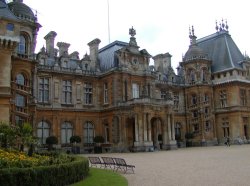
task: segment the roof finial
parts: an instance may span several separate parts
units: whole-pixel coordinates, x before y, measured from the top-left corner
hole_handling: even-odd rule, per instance
[[[132,25],[132,28],[129,29],[129,33],[133,38],[136,34],[136,31],[133,27]]]
[[[219,26],[218,28],[217,21],[216,22],[216,27],[215,27],[217,31],[217,32],[228,31],[228,27],[229,29],[226,18],[225,21],[222,17],[220,24],[219,22]]]
[[[224,27],[225,29],[225,26],[223,18],[222,19],[222,30],[225,30]]]
[[[228,32],[229,25],[228,27],[227,21],[226,19],[226,26],[225,27]]]
[[[190,45],[192,45],[196,44],[196,38],[197,38],[194,33],[194,28],[192,24],[192,28],[191,30],[189,26],[189,35],[190,41]]]
[[[219,29],[219,28],[217,24],[217,19],[216,21],[216,27],[215,28],[218,33]]]
[[[136,31],[133,27],[132,25],[132,28],[129,29],[129,34],[131,35],[129,45],[132,46],[136,46],[134,47],[138,48],[137,44],[136,39],[134,36],[136,35]]]
[[[192,36],[194,36],[194,28],[192,24]]]

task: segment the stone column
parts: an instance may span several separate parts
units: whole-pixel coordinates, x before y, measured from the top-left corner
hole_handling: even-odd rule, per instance
[[[168,129],[167,125],[168,126],[166,119],[163,124],[163,134],[162,139],[163,137],[163,145],[164,145],[168,144],[169,139],[168,132],[167,127]]]
[[[171,123],[170,116],[168,113],[167,118],[168,132],[168,136],[169,138],[167,139],[172,140],[171,126]]]
[[[172,131],[172,140],[175,140],[175,130],[174,119],[173,114],[170,115],[171,119]]]
[[[143,127],[144,133],[143,131],[144,135],[144,141],[148,141],[148,126],[147,113],[143,113]]]
[[[139,137],[138,124],[138,116],[139,115],[135,114],[135,127],[134,125],[135,129],[135,141],[138,142],[139,141]]]
[[[151,123],[149,119],[150,117],[149,118],[150,114],[147,115],[147,119],[148,133],[148,141],[152,141],[152,134],[151,127]]]

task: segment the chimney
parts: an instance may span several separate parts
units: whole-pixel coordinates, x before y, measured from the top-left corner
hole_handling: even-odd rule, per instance
[[[92,62],[97,63],[98,54],[99,46],[99,45],[101,41],[101,40],[97,38],[92,41],[88,43],[90,50],[90,58]]]
[[[54,57],[54,42],[55,38],[57,35],[57,33],[53,31],[49,32],[44,38],[46,41],[46,50],[49,56],[50,57]]]
[[[59,57],[65,54],[69,55],[68,54],[68,49],[70,45],[69,43],[62,42],[58,42],[57,45],[59,49]]]

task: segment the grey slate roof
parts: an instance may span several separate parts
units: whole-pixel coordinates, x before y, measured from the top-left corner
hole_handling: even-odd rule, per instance
[[[224,31],[217,32],[213,34],[203,38],[197,40],[197,45],[202,49],[208,54],[208,58],[212,60],[212,73],[216,72],[223,71],[235,68],[240,68],[241,70],[242,66],[238,63],[244,61],[244,57],[235,43],[228,32],[229,31],[222,30]]]
[[[10,11],[6,3],[2,0],[0,2],[0,18],[4,18],[9,20],[18,21],[17,17]]]
[[[123,42],[119,41],[115,41],[113,42],[99,50],[99,54],[98,56],[100,64],[100,69],[101,71],[105,71],[109,69],[117,66],[118,62],[118,61],[115,56],[115,52],[120,49],[128,45],[128,43]]]

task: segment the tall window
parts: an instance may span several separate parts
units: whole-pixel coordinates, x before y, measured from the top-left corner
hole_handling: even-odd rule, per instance
[[[204,111],[205,115],[208,115],[209,113],[209,107],[205,107]]]
[[[197,96],[196,95],[192,95],[192,97],[191,101],[193,105],[197,104]]]
[[[26,53],[27,48],[26,50],[27,46],[26,47],[27,43],[26,39],[22,34],[20,37],[20,41],[18,47],[18,53],[21,54],[26,54],[27,52]]]
[[[70,139],[73,134],[73,128],[71,124],[72,123],[66,122],[64,122],[61,127],[61,142],[62,144],[69,143],[70,143]]]
[[[244,89],[240,89],[240,101],[242,106],[246,106],[247,104],[247,97],[246,90]]]
[[[190,72],[190,83],[193,84],[195,83],[196,79],[195,73],[194,70],[191,69]]]
[[[84,104],[89,105],[87,104],[92,104],[93,95],[93,91],[92,84],[90,83],[85,83],[84,86]]]
[[[112,125],[112,135],[113,143],[117,143],[120,141],[120,137],[119,122],[119,118],[118,117],[114,117]]]
[[[193,117],[196,118],[198,117],[198,112],[199,111],[195,110],[193,112]]]
[[[105,133],[105,143],[109,143],[110,139],[109,141],[109,128],[108,124],[106,124],[104,125]]]
[[[16,115],[15,117],[15,121],[16,125],[20,125],[24,123],[25,119],[20,116]]]
[[[244,117],[242,118],[243,122],[244,130],[244,136],[247,138],[245,139],[249,139],[249,131],[248,133],[249,126],[248,121],[248,117]]]
[[[47,78],[40,78],[39,81],[39,102],[41,102],[48,103],[49,101],[49,79]]]
[[[208,102],[209,100],[209,95],[206,93],[205,92],[204,98],[204,102]]]
[[[133,98],[139,98],[139,85],[135,83],[133,83],[132,86],[132,94]]]
[[[174,92],[174,108],[176,108],[177,109],[179,105],[179,96],[178,92]]]
[[[193,124],[193,131],[194,133],[198,133],[199,131],[199,125],[200,124],[197,123]]]
[[[63,99],[63,103],[67,104],[71,104],[72,102],[72,82],[67,80],[64,80],[63,83],[63,93],[62,97]]]
[[[226,107],[227,105],[227,94],[226,90],[221,90],[220,93],[220,104],[222,108]]]
[[[37,129],[37,136],[40,144],[46,144],[46,138],[50,136],[50,126],[47,122],[43,121],[42,121],[38,124]]]
[[[177,122],[176,121],[175,128],[175,137],[177,138],[181,138],[181,123]]]
[[[224,121],[222,124],[222,128],[224,137],[229,137],[230,133],[229,126],[229,122],[228,121]]]
[[[104,104],[107,104],[108,102],[108,83],[104,83]]]
[[[23,75],[22,74],[18,74],[16,77],[16,82],[19,86],[20,85],[24,86],[25,84],[25,79]]]
[[[167,98],[166,91],[161,91],[161,99],[166,99]]]
[[[205,131],[207,132],[211,131],[211,123],[208,119],[206,122],[205,120]]]
[[[94,135],[94,125],[89,121],[87,121],[84,125],[84,136],[83,140],[84,138],[84,143],[93,143]]]
[[[206,82],[207,81],[206,78],[206,69],[204,67],[201,71],[201,80],[202,82]]]
[[[26,102],[25,97],[19,94],[16,94],[16,106],[19,107],[25,107],[26,104],[24,103]]]

